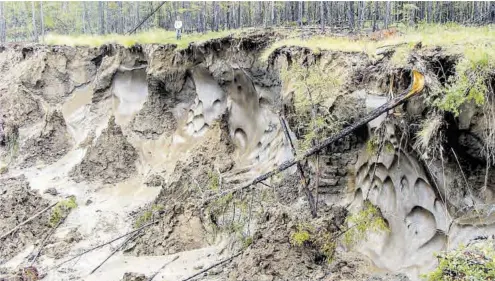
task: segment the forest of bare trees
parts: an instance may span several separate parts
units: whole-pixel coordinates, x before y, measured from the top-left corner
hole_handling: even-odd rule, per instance
[[[342,1],[338,2],[320,1],[289,1],[285,2],[275,1],[256,2],[252,1],[239,1],[153,2],[149,1],[133,2],[116,1],[96,2],[71,1],[49,2],[23,1],[25,2],[0,2],[0,42],[38,41],[48,33],[71,35],[86,34],[109,34],[113,33],[124,34],[154,28],[173,30],[174,21],[178,15],[183,22],[184,32],[203,32],[250,27],[287,26],[319,26],[323,29],[328,28],[348,29],[352,32],[363,30],[376,30],[399,24],[414,25],[422,22],[433,23],[444,23],[479,24],[495,22],[495,1],[425,1],[421,2],[409,1]]]

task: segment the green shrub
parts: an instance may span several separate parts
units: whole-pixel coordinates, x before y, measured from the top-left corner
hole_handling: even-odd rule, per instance
[[[317,237],[317,242],[316,242],[319,246],[320,251],[326,258],[328,263],[332,262],[335,251],[336,246],[335,237],[329,233],[325,233]]]
[[[281,70],[281,78],[287,91],[293,94],[293,102],[295,111],[287,118],[292,120],[296,120],[297,127],[291,128],[299,137],[298,146],[298,154],[301,154],[312,146],[314,141],[317,141],[329,134],[335,133],[340,130],[343,124],[344,116],[335,116],[329,112],[329,107],[340,93],[341,88],[348,73],[337,64],[322,67],[317,65],[304,66],[299,63],[294,63],[290,68]]]
[[[335,250],[336,245],[335,241],[337,237],[332,233],[328,232],[325,228],[319,228],[317,229],[310,224],[305,223],[303,224],[299,224],[296,231],[292,233],[289,240],[292,245],[298,247],[308,247],[312,249],[316,249],[318,252],[326,257],[327,262],[331,262],[333,258]]]
[[[446,92],[444,96],[437,104],[440,109],[454,113],[456,116],[460,113],[459,110],[464,103],[472,101],[477,105],[483,105],[488,91],[487,82],[492,74],[492,70],[495,66],[495,51],[491,48],[475,48],[472,50],[466,50],[463,57],[456,66],[456,75],[451,77],[450,77],[448,86],[446,88]]]
[[[435,281],[480,280],[495,280],[495,246],[492,240],[483,240],[466,247],[462,245],[455,250],[437,255],[439,262],[438,267],[433,271],[423,276],[425,278],[429,281]]]
[[[145,211],[136,221],[134,225],[136,229],[142,226],[146,223],[151,220],[153,213],[152,211],[148,210],[149,211]]]
[[[345,232],[343,241],[345,245],[351,246],[359,242],[367,239],[368,232],[389,231],[389,229],[378,208],[372,204],[368,201],[365,201],[363,208],[358,212],[347,217],[346,222],[349,227],[347,231]]]

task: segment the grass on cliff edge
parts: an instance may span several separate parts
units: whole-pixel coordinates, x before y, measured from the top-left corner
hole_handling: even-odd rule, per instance
[[[131,35],[121,35],[117,34],[101,35],[76,35],[78,36],[50,34],[45,37],[45,43],[49,45],[85,46],[93,47],[97,47],[102,45],[111,43],[118,44],[128,47],[138,44],[150,44],[154,43],[161,44],[177,44],[177,47],[181,49],[187,47],[192,42],[199,42],[206,41],[210,39],[225,37],[240,32],[231,30],[227,31],[209,32],[205,34],[197,33],[188,34],[182,33],[182,40],[176,40],[176,35],[175,31],[168,31],[161,29],[155,29],[147,31],[141,32]]]
[[[315,52],[322,50],[340,51],[349,52],[363,52],[371,56],[375,56],[376,50],[383,46],[403,44],[398,47],[392,59],[395,63],[400,64],[404,63],[409,53],[417,42],[421,42],[424,47],[438,46],[443,47],[447,52],[464,54],[467,51],[473,48],[480,49],[492,49],[495,41],[495,26],[491,25],[478,27],[470,27],[453,24],[421,24],[416,28],[398,27],[402,34],[377,41],[374,41],[364,36],[357,39],[346,37],[317,36],[307,39],[301,39],[296,36],[283,40],[279,40],[266,49],[262,56],[262,60],[266,60],[273,51],[278,48],[284,46],[299,46],[309,48]]]

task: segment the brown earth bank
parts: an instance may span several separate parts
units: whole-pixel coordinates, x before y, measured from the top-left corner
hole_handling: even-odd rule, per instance
[[[488,92],[484,107],[464,103],[458,117],[434,106],[460,58],[437,48],[414,48],[403,67],[390,62],[395,47],[374,57],[358,52],[318,51],[296,46],[284,46],[273,51],[265,62],[261,52],[278,37],[273,33],[257,33],[211,40],[180,50],[174,45],[145,45],[128,48],[111,44],[96,48],[32,45],[15,45],[2,48],[0,55],[0,116],[5,137],[0,148],[0,228],[4,234],[53,203],[75,196],[77,205],[59,204],[0,239],[0,279],[24,275],[30,265],[47,280],[144,280],[156,273],[156,280],[182,280],[203,270],[194,280],[416,280],[436,267],[436,252],[449,250],[480,235],[495,234],[491,207],[494,202],[495,176],[490,156],[493,142],[485,137],[493,124],[493,92]],[[412,68],[424,74],[427,83],[421,94],[320,151],[317,155],[301,161],[304,181],[295,166],[249,188],[238,188],[294,157],[280,120],[285,120],[297,153],[352,124],[390,98],[408,90]],[[417,141],[426,124],[434,124],[430,131],[426,146]],[[134,229],[140,229],[125,238],[85,252]],[[61,224],[49,224],[54,214],[63,217]],[[313,201],[317,202],[316,217],[309,212]],[[233,258],[209,270],[205,269],[236,254]],[[83,252],[76,262],[61,263]],[[94,269],[112,253],[116,253],[93,273]],[[318,129],[309,126],[318,119]]]

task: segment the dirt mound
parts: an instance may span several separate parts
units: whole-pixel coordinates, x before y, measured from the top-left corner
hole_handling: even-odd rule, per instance
[[[272,207],[261,215],[259,227],[253,236],[254,242],[225,270],[233,280],[323,280],[331,265],[327,261],[327,257],[319,242],[311,242],[317,236],[309,238],[300,246],[295,245],[290,241],[293,233],[300,231],[299,226],[309,222],[316,226],[314,230],[316,235],[321,236],[325,234],[337,233],[342,224],[346,214],[339,208],[326,208],[321,218],[313,221],[303,215],[299,217],[293,215],[288,206]]]
[[[229,140],[227,131],[215,125],[207,134],[203,140],[191,149],[189,156],[179,161],[171,174],[167,185],[162,185],[162,189],[151,209],[158,210],[164,214],[159,223],[146,229],[143,236],[138,239],[133,253],[137,255],[156,255],[171,254],[181,251],[196,249],[207,246],[206,231],[203,223],[204,219],[199,209],[201,198],[210,191],[219,187],[215,185],[214,174],[218,166],[231,161],[230,156],[233,148]],[[145,211],[140,218],[146,215]]]
[[[2,235],[45,208],[49,205],[48,201],[42,198],[36,193],[30,190],[30,187],[25,176],[23,175],[18,177],[3,179],[0,180],[0,229],[2,229]],[[0,240],[0,264],[6,262],[29,244],[40,238],[49,226],[49,217],[50,211],[45,213],[23,226],[13,233]]]
[[[51,164],[60,158],[68,152],[71,146],[71,142],[70,137],[67,131],[67,127],[61,111],[55,110],[47,116],[42,130],[40,134],[27,140],[21,150],[21,155],[24,155],[23,165],[28,166],[34,165],[39,160],[44,161],[45,164]]]
[[[0,104],[2,105],[0,110],[6,126],[21,126],[35,122],[41,119],[42,115],[42,107],[38,99],[37,100],[28,89],[21,85],[10,85],[8,88],[0,89]]]
[[[115,117],[112,116],[108,122],[108,126],[101,134],[94,145],[89,148],[84,157],[81,163],[74,167],[74,169],[70,172],[70,176],[77,182],[85,180],[91,181],[100,180],[105,183],[115,183],[126,179],[136,172],[135,162],[138,157],[136,150],[127,140],[122,131],[121,127],[115,123]]]
[[[176,127],[176,121],[170,109],[173,104],[165,95],[159,94],[152,94],[144,104],[143,107],[133,120],[131,124],[133,131],[145,138],[152,139],[156,139],[165,132],[172,132]]]

